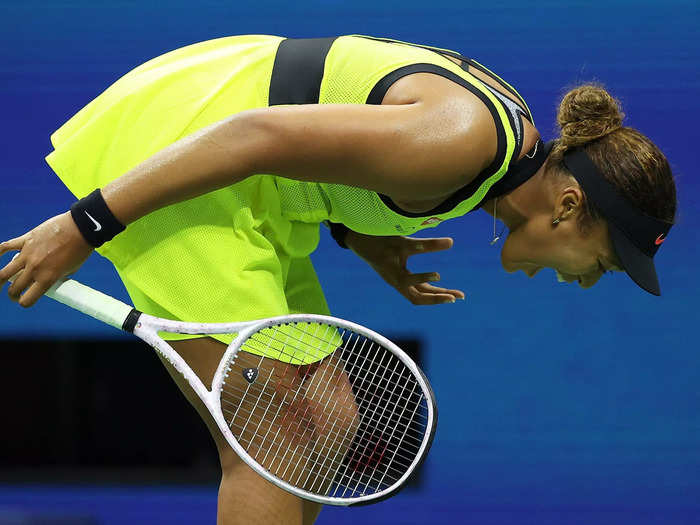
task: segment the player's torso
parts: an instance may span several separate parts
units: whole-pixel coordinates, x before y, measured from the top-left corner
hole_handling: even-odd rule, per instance
[[[382,104],[394,105],[409,104],[426,95],[464,99],[460,107],[478,106],[483,104],[469,92],[445,78],[429,73],[416,73],[404,77],[395,82],[389,89],[382,100]],[[445,197],[411,201],[401,201],[393,199],[397,206],[406,211],[414,213],[426,212],[433,209],[443,202]],[[540,135],[534,125],[524,118],[523,122],[524,132],[523,146],[516,160],[522,158],[535,144]],[[490,77],[474,68],[466,65],[470,73],[476,77],[482,82],[489,85],[520,106],[518,100]],[[446,57],[459,65],[462,60],[452,57]]]
[[[477,178],[474,187],[466,187],[444,201],[401,202],[399,207],[391,198],[366,190],[340,185],[307,183],[274,177],[284,213],[289,219],[305,222],[337,221],[359,232],[378,235],[408,234],[471,211],[485,197],[490,187],[506,174],[510,161],[519,157],[533,139],[528,108],[514,89],[485,75],[482,83],[480,65],[453,52],[407,43],[354,35],[323,39],[289,39],[266,35],[246,35],[203,42],[162,55],[129,72],[77,114],[51,137],[56,150],[46,159],[77,197],[104,185],[178,139],[240,111],[268,105],[331,103],[360,104],[403,104],[424,93],[462,99],[487,108],[500,127],[494,163]],[[226,210],[231,202],[224,191],[212,193],[209,199],[218,203],[207,208]]]
[[[323,219],[344,223],[353,230],[373,235],[409,234],[421,229],[435,226],[444,220],[463,215],[481,203],[491,187],[505,175],[511,161],[517,160],[535,144],[538,134],[531,121],[532,117],[525,103],[515,90],[477,62],[450,51],[408,43],[359,35],[348,35],[343,37],[323,39],[286,39],[280,43],[271,78],[269,105],[285,104],[343,103],[358,104],[409,104],[428,96],[454,100],[456,111],[464,111],[467,119],[472,112],[490,113],[493,123],[493,160],[468,187],[458,189],[454,194],[422,201],[398,202],[385,195],[358,188],[329,184],[312,184],[280,179],[278,184],[289,218],[312,221]]]

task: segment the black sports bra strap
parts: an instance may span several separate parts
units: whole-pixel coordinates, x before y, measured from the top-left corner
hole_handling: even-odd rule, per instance
[[[300,39],[286,38],[280,42],[276,53],[271,76],[268,102],[269,106],[291,104],[315,104],[319,103],[320,87],[323,79],[326,56],[337,37],[330,37],[326,38],[316,38]]]
[[[458,59],[462,61],[461,65],[462,69],[471,74],[468,68],[472,67],[485,74],[518,100],[516,104],[520,105],[524,116],[533,124],[533,118],[522,97],[512,88],[506,84],[499,78],[483,66],[472,59],[450,50],[392,39],[375,37],[364,35],[349,35],[389,43],[396,43],[408,45],[421,48],[432,51],[443,56],[449,56]]]
[[[350,35],[374,40],[389,43],[396,43],[408,45],[415,47],[423,48],[437,53],[443,55],[445,55],[465,61],[470,60],[455,51],[430,46],[418,44],[392,39],[373,37],[365,35]]]
[[[501,79],[485,67],[470,58],[464,58],[465,63],[460,67],[474,76],[473,73],[469,72],[469,66],[479,71],[487,76],[509,93],[517,99],[517,104],[521,106],[522,111],[525,116],[530,122],[532,124],[534,124],[532,116],[527,105],[523,99],[513,88],[508,85]]]

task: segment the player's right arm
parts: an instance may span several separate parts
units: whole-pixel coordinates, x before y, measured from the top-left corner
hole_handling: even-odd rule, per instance
[[[155,210],[226,186],[258,173],[272,174],[298,180],[335,183],[371,189],[401,201],[422,200],[446,196],[465,185],[491,162],[495,149],[495,134],[484,134],[477,117],[469,118],[468,109],[460,111],[447,101],[437,103],[421,100],[411,104],[393,105],[331,104],[280,106],[244,111],[195,133],[167,147],[102,189],[105,200],[116,217],[125,225]]]
[[[182,139],[162,150],[101,189],[110,211],[125,226],[153,211],[235,183],[257,173],[268,173],[300,180],[345,184],[374,190],[404,201],[443,196],[466,184],[489,163],[495,135],[476,111],[458,105],[464,103],[444,98],[439,101],[418,100],[411,104],[393,105],[315,105],[281,106],[246,111],[214,124]],[[25,271],[9,288],[9,296],[24,306],[31,306],[56,281],[81,264],[93,251],[79,233],[68,212],[49,220],[21,236],[0,244],[0,254],[19,249],[19,256],[0,270],[0,286],[20,270]]]

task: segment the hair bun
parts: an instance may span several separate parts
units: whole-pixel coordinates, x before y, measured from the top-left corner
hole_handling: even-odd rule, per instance
[[[563,150],[583,145],[589,142],[605,136],[621,128],[624,115],[619,101],[611,96],[602,86],[594,84],[585,84],[571,90],[565,94],[560,104],[557,116],[557,121],[561,129],[561,146]]]

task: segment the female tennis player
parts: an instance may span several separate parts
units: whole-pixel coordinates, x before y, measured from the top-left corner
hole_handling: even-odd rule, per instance
[[[641,133],[623,125],[619,103],[600,86],[582,85],[566,93],[558,110],[561,138],[544,144],[525,101],[509,84],[475,61],[448,50],[358,35],[313,40],[258,35],[223,38],[192,45],[155,58],[126,74],[54,133],[48,163],[78,199],[70,210],[1,245],[0,252],[20,251],[0,272],[0,285],[22,270],[9,289],[10,297],[24,307],[32,306],[54,282],[79,267],[95,249],[114,264],[137,309],[160,317],[207,322],[237,321],[300,312],[327,314],[329,310],[309,258],[319,239],[319,223],[330,223],[335,238],[365,260],[391,285],[414,304],[442,304],[465,298],[461,290],[434,286],[438,273],[411,273],[407,268],[408,256],[451,248],[450,238],[413,239],[409,235],[481,208],[504,222],[509,231],[502,248],[501,263],[507,272],[521,270],[531,277],[543,268],[554,268],[560,279],[590,288],[607,270],[625,271],[644,291],[660,294],[653,258],[673,223],[676,205],[675,188],[668,162],[659,149]],[[208,420],[219,449],[223,474],[219,494],[218,523],[313,523],[321,508],[273,487],[248,468],[223,442]],[[172,343],[206,384],[229,338],[183,339]],[[179,386],[196,403],[186,385]]]

